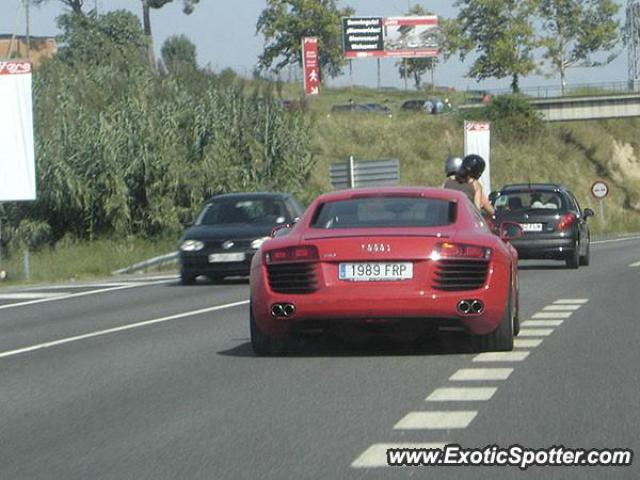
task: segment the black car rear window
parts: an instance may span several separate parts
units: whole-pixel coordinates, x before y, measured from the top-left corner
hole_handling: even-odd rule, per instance
[[[325,229],[354,228],[434,227],[448,225],[455,221],[456,209],[456,204],[447,200],[418,197],[365,197],[324,203],[317,208],[311,223],[311,227]]]
[[[566,199],[559,192],[537,191],[526,191],[524,192],[512,192],[500,194],[495,200],[494,206],[498,212],[503,211],[520,211],[537,210],[564,211],[568,209],[568,205]]]
[[[289,219],[284,204],[280,199],[264,198],[232,199],[218,199],[206,205],[197,217],[195,225],[204,225],[237,224],[269,224],[273,225],[283,223]]]

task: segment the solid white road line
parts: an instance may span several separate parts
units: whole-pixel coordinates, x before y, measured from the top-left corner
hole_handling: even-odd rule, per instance
[[[467,369],[460,369],[451,376],[448,380],[455,381],[483,381],[502,380],[506,380],[513,371],[513,368],[471,368]]]
[[[418,412],[410,412],[394,426],[394,429],[424,430],[449,429],[462,429],[468,426],[478,413],[477,411],[422,411]]]
[[[638,262],[636,262],[629,265],[629,267],[640,267],[640,261]]]
[[[59,293],[33,292],[18,292],[12,293],[0,294],[0,300],[20,300],[37,299],[50,298],[57,297],[64,294]]]
[[[534,329],[522,328],[519,333],[519,337],[533,337],[548,336],[552,334],[554,330],[552,329]]]
[[[573,311],[577,310],[582,306],[580,305],[573,305],[565,304],[563,305],[550,305],[543,308],[543,311]]]
[[[71,289],[69,290],[84,288],[101,288],[123,286],[132,284],[132,282],[111,282],[107,283],[85,284],[73,284],[51,285],[43,285],[30,287],[26,287],[27,289],[32,291],[49,290],[62,290]]]
[[[509,352],[489,352],[481,353],[476,356],[471,360],[474,362],[517,362],[524,361],[530,353],[529,351],[513,351]]]
[[[559,299],[555,301],[552,303],[557,305],[561,304],[573,304],[582,305],[588,303],[589,299]]]
[[[517,338],[515,339],[514,340],[514,347],[517,348],[534,348],[539,346],[543,341],[543,339],[521,339]]]
[[[354,468],[365,468],[388,467],[386,454],[388,449],[398,449],[402,448],[415,449],[443,449],[446,445],[443,443],[381,443],[377,444],[373,444],[358,457],[350,466]]]
[[[573,312],[539,312],[534,314],[531,318],[534,319],[565,319],[571,316]]]
[[[434,391],[424,400],[430,402],[463,401],[489,401],[497,390],[497,387],[453,387],[451,388],[439,388]]]
[[[134,329],[141,327],[198,315],[224,309],[231,308],[242,305],[249,304],[249,299],[237,302],[215,306],[164,317],[159,318],[113,328],[97,331],[91,333],[70,337],[35,345],[0,353],[0,358],[7,357],[64,344],[123,331]]]
[[[141,282],[125,284],[121,286],[112,287],[86,291],[82,292],[57,295],[51,298],[43,298],[0,306],[0,310],[14,308],[48,302],[63,300],[74,298],[81,297],[103,293],[120,290],[167,283],[166,279],[165,280],[157,281],[143,283]]]
[[[556,327],[561,325],[565,320],[528,320],[522,323],[522,327]]]
[[[627,237],[607,240],[593,241],[589,242],[593,245],[594,244],[599,244],[614,243],[627,241],[636,240],[640,239],[640,237],[636,236],[631,236],[633,237]]]

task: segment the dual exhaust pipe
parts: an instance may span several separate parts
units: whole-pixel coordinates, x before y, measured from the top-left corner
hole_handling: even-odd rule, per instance
[[[465,315],[477,315],[481,314],[484,310],[484,304],[482,301],[475,299],[469,300],[461,300],[458,304],[457,308],[459,312]]]
[[[276,303],[271,306],[271,315],[274,317],[289,317],[295,314],[295,305],[290,303]]]

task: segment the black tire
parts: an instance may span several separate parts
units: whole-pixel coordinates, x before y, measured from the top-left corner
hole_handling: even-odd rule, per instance
[[[584,256],[580,256],[579,263],[582,266],[589,266],[590,262],[590,240],[588,240],[587,243],[586,252]]]
[[[250,302],[250,332],[252,349],[257,356],[264,356],[281,355],[285,353],[286,349],[286,339],[272,337],[262,332],[255,322],[252,305]]]
[[[196,281],[197,275],[189,274],[184,273],[186,272],[181,272],[180,276],[180,280],[181,284],[186,286],[193,285],[194,285]]]
[[[520,305],[519,298],[519,290],[516,294],[516,305],[514,314],[513,327],[513,334],[514,336],[518,336],[520,332],[520,326],[519,309]]]
[[[476,350],[481,352],[500,351],[512,351],[514,347],[514,325],[515,317],[512,305],[512,293],[510,292],[506,307],[501,322],[494,332],[487,335],[481,335],[474,337],[474,341]]]
[[[224,280],[225,276],[221,274],[210,274],[206,277],[213,283],[222,283]]]
[[[570,269],[578,269],[580,264],[579,245],[576,241],[573,251],[570,256],[566,258],[565,263],[566,261],[566,267]]]

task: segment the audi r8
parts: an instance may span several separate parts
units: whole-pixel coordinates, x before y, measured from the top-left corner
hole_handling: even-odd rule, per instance
[[[511,350],[518,330],[518,285],[517,252],[507,241],[523,233],[519,224],[507,223],[500,226],[500,235],[494,235],[476,209],[462,193],[452,190],[412,187],[387,187],[375,189],[360,189],[329,193],[318,197],[294,226],[275,231],[271,239],[266,241],[252,260],[250,278],[250,327],[252,347],[258,356],[285,352],[289,337],[306,331],[331,330],[352,332],[354,328],[392,334],[399,331],[408,332],[417,337],[446,328],[464,330],[471,334],[479,350]]]

